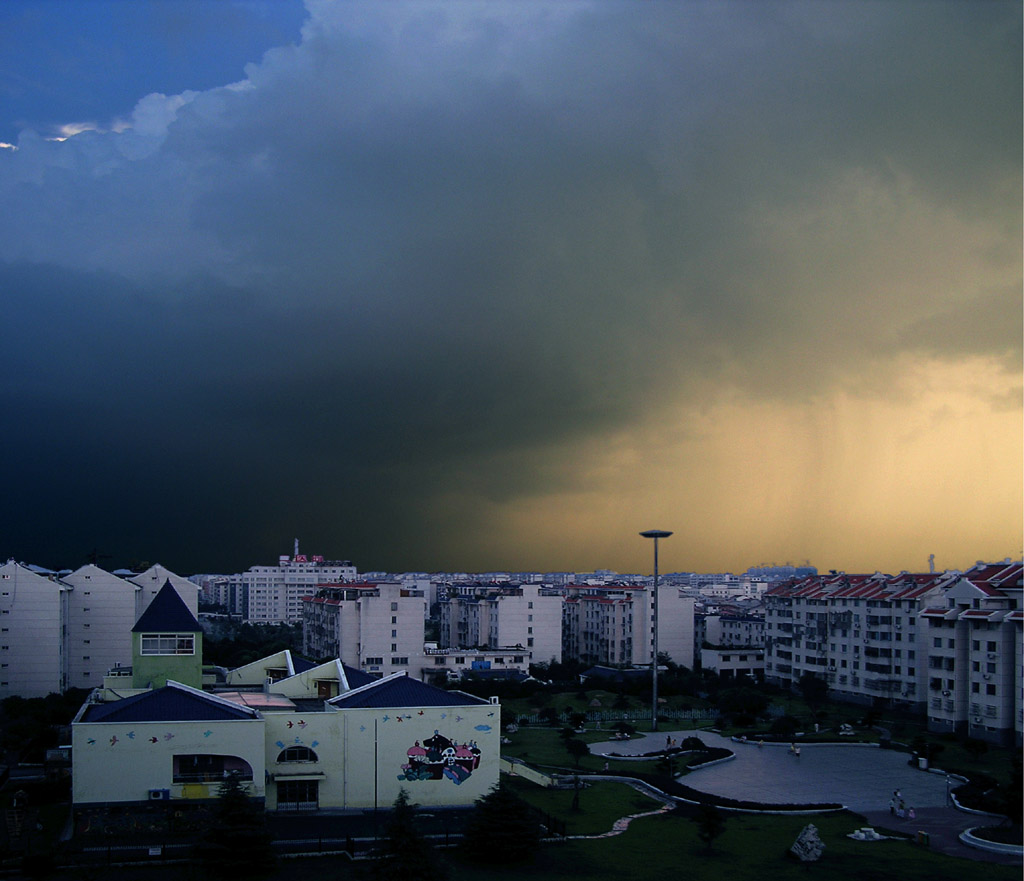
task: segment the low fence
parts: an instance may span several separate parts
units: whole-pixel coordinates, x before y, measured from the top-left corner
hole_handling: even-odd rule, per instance
[[[588,723],[649,721],[651,717],[651,709],[638,709],[616,710],[615,709],[599,710],[592,709],[583,713]],[[714,721],[721,713],[715,709],[685,709],[679,710],[659,709],[659,718],[678,721],[705,722]],[[550,714],[539,713],[533,714],[517,714],[518,724],[569,724],[576,712],[563,711],[555,714],[555,722],[552,723]]]

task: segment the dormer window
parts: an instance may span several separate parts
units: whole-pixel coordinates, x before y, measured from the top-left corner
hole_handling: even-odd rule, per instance
[[[141,637],[141,655],[146,656],[160,656],[195,655],[195,639],[194,634],[151,634],[143,633]]]

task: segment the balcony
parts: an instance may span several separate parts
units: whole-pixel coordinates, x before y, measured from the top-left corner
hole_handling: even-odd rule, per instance
[[[900,691],[901,683],[900,679],[886,678],[871,678],[873,679],[864,678],[864,686],[868,691],[887,694]]]

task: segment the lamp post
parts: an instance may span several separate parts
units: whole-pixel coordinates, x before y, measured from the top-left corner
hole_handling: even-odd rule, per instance
[[[658,714],[658,698],[657,689],[658,667],[658,539],[670,537],[672,532],[660,530],[649,530],[639,533],[642,537],[654,540],[654,571],[653,588],[652,629],[653,634],[652,643],[652,732],[657,732]]]

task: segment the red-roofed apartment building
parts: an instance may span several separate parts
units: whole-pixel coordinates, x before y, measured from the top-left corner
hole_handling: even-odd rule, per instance
[[[1021,564],[979,564],[967,572],[852,575],[838,573],[793,579],[766,592],[766,679],[794,688],[805,673],[813,673],[826,681],[834,698],[865,703],[900,704],[927,712],[932,730],[955,730],[993,741],[1021,740]]]

